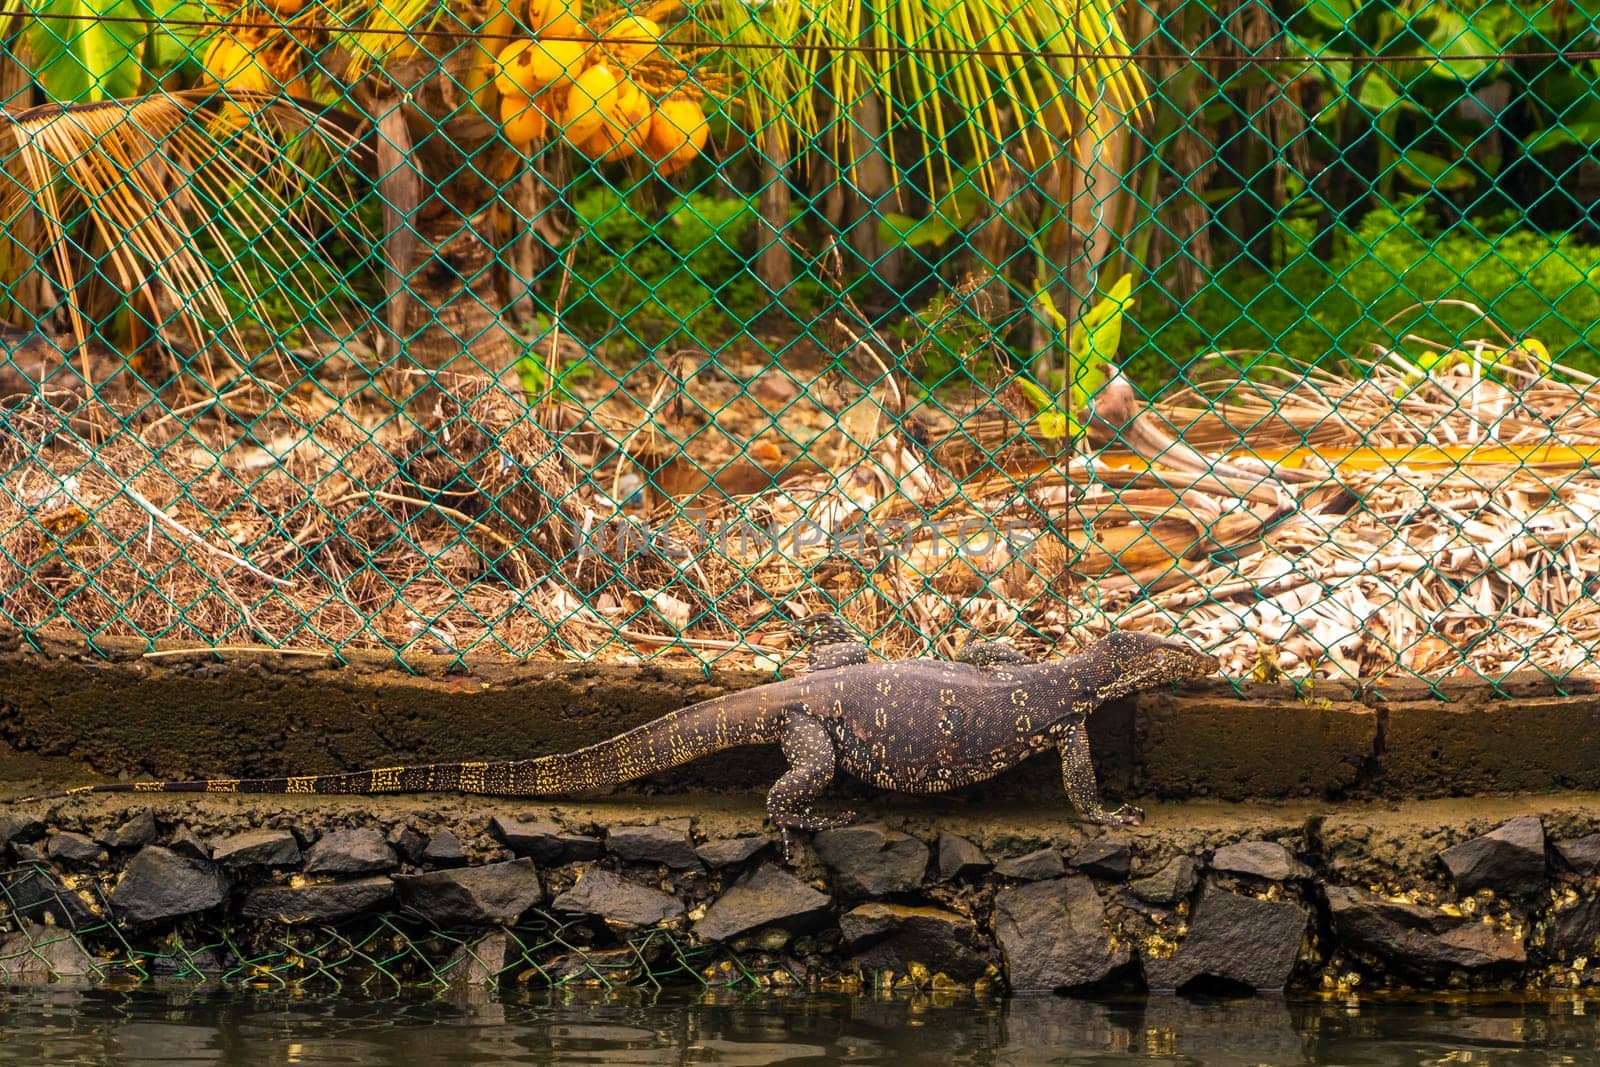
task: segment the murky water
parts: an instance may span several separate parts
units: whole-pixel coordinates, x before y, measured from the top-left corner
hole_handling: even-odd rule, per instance
[[[0,992],[0,1064],[302,1064],[309,1065],[600,1064],[616,1065],[1041,1064],[1535,1064],[1600,1062],[1600,1000],[1286,1001],[1280,998],[1202,1001],[1163,997],[1100,1004],[1046,996],[993,1001],[793,995],[553,995],[408,998],[326,997],[238,991],[70,991],[35,988]]]

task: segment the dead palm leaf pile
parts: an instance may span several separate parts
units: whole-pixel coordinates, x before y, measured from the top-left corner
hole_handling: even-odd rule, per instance
[[[772,669],[796,647],[782,619],[838,609],[886,655],[946,653],[972,628],[1037,650],[1068,649],[1113,627],[1182,634],[1221,657],[1228,675],[1379,677],[1392,673],[1501,675],[1528,667],[1563,676],[1586,665],[1600,635],[1590,584],[1600,572],[1600,425],[1592,383],[1504,351],[1494,360],[1446,361],[1423,374],[1382,363],[1351,379],[1315,371],[1186,391],[1149,406],[1115,374],[1096,402],[1090,446],[1068,457],[949,462],[999,426],[991,404],[951,415],[908,404],[889,373],[852,392],[832,371],[789,383],[790,394],[763,401],[761,383],[691,370],[669,382],[605,379],[591,402],[558,411],[562,454],[583,476],[559,515],[568,535],[529,527],[515,484],[549,457],[525,454],[544,438],[522,398],[489,391],[462,411],[479,436],[471,464],[441,463],[437,441],[391,408],[307,387],[280,396],[247,384],[192,410],[113,412],[111,437],[92,444],[74,428],[84,421],[39,395],[9,408],[0,496],[0,611],[20,627],[182,645],[667,661]]]

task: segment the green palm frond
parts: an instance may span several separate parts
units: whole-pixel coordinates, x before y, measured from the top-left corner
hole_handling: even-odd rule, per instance
[[[332,22],[348,28],[330,34],[331,43],[349,53],[351,59],[342,77],[353,82],[391,58],[406,56],[416,52],[417,42],[414,35],[426,32],[448,7],[433,0],[329,0],[327,7]]]
[[[1039,125],[1070,139],[1082,125],[1082,116],[1103,102],[1137,119],[1148,107],[1148,87],[1140,70],[1127,58],[1129,48],[1113,0],[889,0],[879,8],[860,0],[813,0],[760,4],[722,0],[701,13],[747,74],[743,101],[751,129],[779,121],[785,149],[820,136],[832,119],[819,111],[812,87],[821,87],[844,109],[870,91],[883,99],[891,127],[904,110],[924,139],[924,158],[949,160],[955,152],[950,114],[957,116],[982,181],[992,183],[995,156],[1011,130]]]

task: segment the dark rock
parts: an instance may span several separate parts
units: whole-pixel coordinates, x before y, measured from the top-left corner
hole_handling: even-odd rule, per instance
[[[1153,874],[1133,881],[1129,887],[1134,896],[1147,903],[1163,905],[1172,905],[1187,898],[1197,885],[1199,876],[1198,863],[1190,856],[1180,856],[1172,860]]]
[[[420,833],[405,825],[397,825],[392,827],[386,836],[386,841],[409,863],[416,864],[420,863],[427,843]]]
[[[690,841],[688,820],[682,820],[660,825],[650,826],[636,825],[611,828],[606,835],[606,848],[626,861],[659,864],[675,869],[684,869],[699,866],[700,862]]]
[[[1132,850],[1127,842],[1103,839],[1088,843],[1073,854],[1069,864],[1081,873],[1109,881],[1125,881],[1131,872]]]
[[[394,850],[387,842],[384,835],[376,829],[368,827],[334,831],[326,834],[314,843],[307,853],[304,870],[309,874],[323,874],[341,876],[391,872],[398,866],[398,859]]]
[[[726,838],[709,841],[697,847],[695,851],[699,859],[710,868],[717,869],[740,865],[751,859],[772,844],[772,840],[765,836],[746,836],[735,838]]]
[[[1147,951],[1142,962],[1147,985],[1157,991],[1177,990],[1202,977],[1238,983],[1259,990],[1278,990],[1285,985],[1293,968],[1306,929],[1309,912],[1293,901],[1267,901],[1208,886],[1198,898],[1187,934],[1174,955],[1159,959]]]
[[[551,821],[540,819],[525,821],[497,815],[492,819],[490,829],[494,837],[506,845],[515,855],[529,857],[539,866],[554,866],[572,862],[598,859],[603,854],[603,843],[597,838],[567,832]]]
[[[1551,954],[1560,959],[1568,961],[1581,957],[1593,958],[1600,953],[1600,896],[1589,893],[1581,896],[1568,906],[1552,911],[1547,924],[1546,944]]]
[[[682,901],[676,897],[628,880],[613,872],[600,868],[589,868],[582,873],[574,885],[555,899],[552,906],[557,910],[597,916],[610,921],[638,926],[651,926],[664,920],[682,915],[686,909]]]
[[[587,947],[541,960],[539,964],[539,981],[546,986],[558,988],[569,983],[576,987],[593,984],[597,974],[605,976],[600,980],[613,986],[622,986],[642,978],[645,968],[645,960],[637,947],[625,946],[620,948],[602,949]]]
[[[263,829],[212,840],[212,860],[227,867],[238,868],[251,866],[278,867],[296,866],[302,861],[302,855],[298,841],[290,831],[279,829]]]
[[[791,930],[811,929],[826,920],[831,901],[829,897],[803,882],[790,872],[771,863],[766,863],[739,880],[710,906],[704,916],[693,928],[698,937],[707,941],[727,941],[768,925],[781,924]]]
[[[930,974],[944,974],[957,981],[969,983],[986,974],[994,964],[992,948],[972,920],[944,909],[873,902],[861,905],[839,918],[840,933],[853,955],[853,961],[863,972],[894,972],[897,976],[907,974],[914,964],[924,966]]]
[[[156,955],[144,964],[151,976],[161,978],[178,978],[190,981],[197,979],[219,979],[230,969],[224,958],[216,949],[187,949],[180,954],[168,955]]]
[[[1509,899],[1528,899],[1541,893],[1546,887],[1545,835],[1539,817],[1525,816],[1510,820],[1492,832],[1444,850],[1438,854],[1460,893],[1470,894],[1484,888]]]
[[[108,843],[113,849],[133,851],[155,842],[158,832],[158,823],[152,810],[145,809],[122,825],[109,838]]]
[[[1065,864],[1059,853],[1053,848],[1045,848],[1017,857],[1004,857],[995,864],[995,874],[1003,878],[1030,881],[1039,881],[1063,877],[1066,870]]]
[[[966,838],[949,832],[941,832],[937,842],[939,880],[946,881],[975,876],[992,869],[993,863],[978,846]]]
[[[1103,903],[1088,877],[1074,876],[1002,890],[994,900],[994,929],[1004,960],[1007,980],[1013,990],[1041,990],[1082,987],[1100,983],[1130,961],[1129,949],[1113,940],[1106,926]]]
[[[436,871],[415,875],[401,875],[394,878],[403,905],[439,927],[491,924],[510,924],[544,898],[534,864],[524,858],[476,867]]]
[[[374,910],[394,899],[394,884],[389,877],[379,876],[329,884],[268,885],[256,888],[246,896],[240,911],[247,918],[266,919],[288,924],[335,922]]]
[[[814,844],[819,857],[833,871],[835,888],[848,896],[873,897],[915,889],[920,885],[928,865],[929,850],[920,840],[905,834],[888,830],[876,823],[825,830],[814,835]]]
[[[498,984],[501,976],[519,953],[513,937],[503,929],[488,933],[457,949],[440,971],[447,975],[451,987],[462,988]]]
[[[129,862],[122,878],[111,894],[110,902],[120,917],[135,923],[152,923],[202,912],[221,903],[226,899],[230,886],[228,877],[211,862],[180,854],[162,846],[150,845],[137,852]]]
[[[52,982],[62,978],[105,977],[102,968],[84,949],[76,937],[62,929],[23,921],[19,930],[4,937],[0,942],[0,978],[29,984]]]
[[[174,832],[168,847],[174,853],[198,860],[209,861],[211,857],[211,849],[187,826],[181,826]]]
[[[45,834],[45,823],[35,815],[23,813],[0,814],[0,846],[12,845],[21,842],[35,841]]]
[[[1527,956],[1522,939],[1501,926],[1415,904],[1389,901],[1359,889],[1331,886],[1325,890],[1335,938],[1341,943],[1379,956],[1391,966],[1415,975],[1429,975],[1454,969],[1473,970],[1526,963]]]
[[[1555,848],[1569,868],[1578,874],[1593,874],[1600,870],[1600,834],[1592,834],[1575,840],[1556,842]]]
[[[0,875],[0,888],[12,914],[18,918],[74,928],[86,925],[98,925],[104,920],[95,914],[86,891],[67,888],[50,869],[43,866],[15,868]]]
[[[90,866],[105,862],[109,857],[106,851],[96,841],[85,835],[73,832],[62,831],[53,833],[46,839],[46,854],[52,859],[67,865]]]
[[[1281,881],[1311,877],[1312,871],[1297,860],[1283,845],[1270,841],[1251,841],[1232,844],[1216,849],[1211,861],[1211,867],[1218,871],[1252,876],[1270,881]]]
[[[467,858],[460,841],[456,834],[448,830],[440,830],[430,836],[425,847],[421,851],[418,858],[420,863],[441,868],[458,868],[466,865]]]

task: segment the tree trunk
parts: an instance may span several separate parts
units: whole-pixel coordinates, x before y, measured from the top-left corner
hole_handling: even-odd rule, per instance
[[[787,150],[782,144],[777,123],[770,123],[762,133],[759,170],[762,189],[760,200],[761,223],[757,231],[761,246],[757,254],[756,267],[758,277],[779,300],[792,283],[794,271],[793,258],[786,238],[789,231],[792,199],[788,176],[790,161]]]
[[[896,207],[896,174],[888,150],[884,103],[874,87],[868,87],[849,109],[850,168],[848,174],[854,196],[851,201],[848,240],[863,269],[874,275],[889,289],[896,290],[904,272],[904,251],[899,247],[887,251],[879,231],[881,214]]]
[[[446,42],[430,42],[438,54],[423,49],[367,78],[365,103],[378,126],[381,192],[393,197],[385,248],[392,284],[386,319],[395,347],[387,353],[386,377],[393,396],[415,422],[432,432],[437,452],[413,463],[413,476],[437,493],[460,497],[462,509],[482,513],[487,524],[510,532],[513,543],[531,535],[545,549],[568,545],[577,513],[576,480],[531,410],[517,373],[522,347],[503,321],[507,300],[497,280],[497,251],[508,244],[513,217],[500,198],[523,164],[461,89],[464,65],[475,55],[475,45],[450,51]],[[515,581],[525,586],[550,571],[513,554],[510,565]],[[485,543],[486,554],[499,559],[506,550]]]
[[[1096,108],[1092,123],[1084,121],[1069,148],[1050,169],[1043,192],[1055,203],[1046,209],[1066,210],[1045,232],[1043,270],[1050,273],[1044,282],[1058,311],[1071,323],[1076,323],[1094,301],[1102,269],[1123,252],[1123,235],[1133,207],[1124,168],[1132,153],[1131,134],[1126,115],[1102,101]]]

